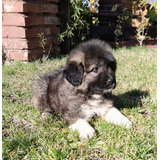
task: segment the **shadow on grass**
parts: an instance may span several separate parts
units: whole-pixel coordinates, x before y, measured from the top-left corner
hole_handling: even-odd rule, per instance
[[[132,90],[116,96],[117,95],[113,95],[114,102],[114,106],[119,109],[122,108],[131,108],[129,109],[137,107],[142,106],[142,99],[148,96],[149,95],[148,91],[144,91],[138,90],[134,89],[136,90]]]

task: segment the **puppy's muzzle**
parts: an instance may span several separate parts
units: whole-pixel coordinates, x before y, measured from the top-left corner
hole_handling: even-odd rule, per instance
[[[104,81],[104,85],[108,88],[106,89],[114,89],[116,87],[116,83],[115,79],[111,78],[108,78],[108,79]]]

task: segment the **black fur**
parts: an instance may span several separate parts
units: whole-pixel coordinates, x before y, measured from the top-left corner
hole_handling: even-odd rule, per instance
[[[71,62],[73,63],[70,63],[64,71],[63,73],[65,78],[67,79],[69,83],[70,83],[74,86],[79,86],[81,84],[83,76],[84,70],[84,68],[82,64],[81,63],[78,67],[76,62]]]

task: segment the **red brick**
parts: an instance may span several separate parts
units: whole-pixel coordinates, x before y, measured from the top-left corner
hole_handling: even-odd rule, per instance
[[[43,54],[42,54],[41,50],[40,50],[36,49],[38,50],[33,50],[29,51],[28,56],[28,60],[34,60],[39,58],[42,57]],[[54,52],[55,51],[53,45],[51,49],[50,47],[46,48],[45,52],[46,50],[45,55],[49,55],[47,54],[51,55],[55,55]],[[57,48],[58,50],[60,49],[58,48]]]
[[[58,45],[59,43],[57,38],[52,36],[47,36],[46,38],[47,40],[46,47],[50,47],[51,43],[52,45],[55,44],[53,45]]]
[[[8,50],[6,53],[6,54],[8,58],[8,59],[13,60],[18,60],[25,61],[34,60],[39,58],[42,57],[42,54],[40,50],[38,49],[34,50],[30,50],[32,51],[24,50]]]
[[[48,5],[44,5],[44,12],[49,13],[58,13],[58,5],[54,4],[50,4]]]
[[[28,51],[26,50],[8,50],[6,51],[7,57],[11,60],[18,60],[27,61],[28,59]]]
[[[57,13],[58,11],[58,5],[56,4],[44,4],[28,3],[21,1],[3,1],[3,6],[2,4],[3,8],[2,6],[4,12],[11,13],[45,13],[43,12],[50,13]]]
[[[48,1],[58,3],[60,1],[58,0],[46,0]]]
[[[4,1],[2,2],[4,7],[4,12],[13,12],[11,13],[16,12],[23,12],[23,8],[24,2],[22,1]]]
[[[27,32],[27,35],[25,36],[30,37],[37,37],[38,35],[39,34],[44,33],[46,37],[47,36],[50,35],[54,35],[58,33],[59,33],[60,29],[58,27],[54,26],[47,26],[45,27],[38,27],[34,28],[36,27],[27,30],[26,34]]]
[[[40,50],[32,50],[34,51],[30,51],[28,55],[28,59],[29,61],[38,59],[38,58],[42,57],[42,52],[41,54]]]
[[[7,25],[7,26],[11,25],[12,26],[25,26],[23,27],[28,26],[43,25],[44,23],[44,16],[30,16],[26,17],[25,15],[21,14],[13,14],[9,13],[9,14],[4,13],[2,16],[2,22],[3,26]],[[49,23],[47,24],[51,24],[51,21],[52,20],[48,21]],[[57,17],[52,17],[52,19],[56,18],[57,20]]]
[[[29,16],[31,17],[26,17],[25,22],[26,22],[26,26],[32,26],[39,25],[43,25],[44,23],[44,17],[42,16]]]
[[[28,26],[43,25],[43,24],[48,25],[59,25],[60,23],[60,19],[57,17],[49,16],[43,17],[45,16],[30,16],[26,17],[25,15],[21,14],[10,14],[12,13],[8,14],[4,13],[2,16],[2,22],[3,26],[10,26],[8,25],[15,26]]]
[[[43,56],[43,55],[40,49],[35,49],[37,50],[33,50],[29,51],[28,56],[28,60],[34,60],[39,58]],[[53,53],[53,49],[50,49],[49,47],[47,48],[46,49],[46,54],[45,52],[46,56],[49,52],[50,50],[50,55],[54,54]]]
[[[26,29],[22,27],[10,26],[3,26],[2,29],[2,37],[7,38],[25,38],[26,36]]]
[[[37,37],[39,33],[44,33],[46,37],[47,36],[50,35],[54,35],[58,33],[59,33],[60,28],[59,30],[59,28],[55,26],[41,27],[36,27],[29,29],[24,28],[24,27],[8,26],[3,26],[2,29],[2,37],[7,38],[28,38]]]
[[[59,33],[60,32],[60,28],[55,26],[47,26],[49,27],[45,27],[45,34],[48,35],[54,35]]]
[[[36,49],[32,50],[6,50],[5,52],[7,56],[7,59],[12,60],[19,60],[26,61],[40,58],[41,56],[42,58],[42,54],[40,50],[41,49]]]
[[[3,38],[2,45],[4,48],[11,49],[18,49],[16,50],[28,49],[28,41],[25,39],[19,39],[11,38],[13,39],[9,38]]]
[[[44,24],[47,25],[51,25],[51,24],[55,25],[59,25],[60,23],[60,19],[58,17],[46,16],[48,17],[44,17]]]
[[[20,60],[25,61],[38,59],[38,58],[42,57],[42,53],[40,49],[24,50],[10,50],[12,49],[8,50],[5,51],[8,58],[8,59],[13,60]],[[51,55],[56,54],[54,53],[55,49],[54,51],[54,45],[53,43],[52,48],[50,48],[50,45],[47,49],[46,47],[46,54],[48,54],[50,50],[50,56]],[[58,53],[59,48],[57,46],[58,51],[57,49],[57,55]]]
[[[43,0],[39,3],[36,3],[39,1],[35,1],[31,3],[26,2],[17,0],[3,0],[2,3],[2,36],[3,38],[2,45],[5,49],[6,52],[8,56],[11,60],[15,59],[20,60],[25,60],[25,61],[31,58],[40,57],[41,55],[41,50],[39,44],[39,38],[37,37],[38,33],[40,33],[44,32],[47,42],[45,46],[47,48],[46,50],[46,54],[52,44],[52,48],[51,50],[53,53],[53,46],[58,44],[58,42],[54,35],[58,33],[59,33],[59,28],[55,26],[60,24],[59,18],[54,14],[58,13],[58,4],[55,4],[60,1],[58,0]],[[46,13],[45,15],[39,14],[36,15],[35,13]],[[32,13],[34,14],[24,14],[26,13]],[[51,13],[47,15],[47,13],[49,13]]]
[[[45,13],[43,12],[48,13],[58,13],[58,5],[54,4],[36,4],[26,3],[24,6],[24,11],[25,13],[29,12],[34,13]]]
[[[45,16],[34,16],[30,17],[26,17],[26,26],[30,26],[45,25],[59,25],[60,23],[60,21],[58,17],[49,16],[43,17]]]
[[[18,14],[8,13],[10,14],[3,13],[2,18],[2,24],[3,26],[7,25],[18,26],[25,26],[25,16],[22,14]]]
[[[38,37],[38,34],[44,33],[46,36],[45,29],[44,27],[37,27],[35,28],[35,27],[27,30],[27,35],[25,36],[29,38],[32,37]],[[50,32],[49,34],[51,34]]]
[[[28,48],[29,50],[34,49],[40,49],[41,47],[40,48],[39,43],[40,39],[38,38],[34,38],[36,39],[28,39]],[[53,39],[53,36],[50,36],[46,37],[46,43],[45,47],[50,47],[50,45],[54,43],[55,45],[56,41],[54,37]]]
[[[43,13],[44,11],[44,4],[25,3],[22,1],[5,1],[3,2],[4,6],[4,12],[19,13],[19,12],[22,13],[29,13],[27,12],[32,13]]]
[[[39,43],[40,39],[39,38],[29,39],[28,40],[24,39],[10,38],[3,38],[2,45],[5,48],[10,50],[12,49],[16,50],[14,49],[21,50],[27,49],[29,50],[36,49],[40,49]],[[45,47],[50,47],[50,45],[54,44],[58,44],[57,39],[52,36],[47,36],[46,39],[46,43]]]
[[[27,2],[24,6],[24,11],[22,12],[27,13],[43,13],[44,11],[44,4],[28,3]]]
[[[28,39],[28,49],[40,49],[41,47],[40,48],[39,43],[40,39],[38,38],[34,38],[36,39]],[[46,39],[46,43],[45,48],[49,47],[53,44],[58,45],[59,44],[57,38],[56,38],[52,36],[47,36],[45,37]]]

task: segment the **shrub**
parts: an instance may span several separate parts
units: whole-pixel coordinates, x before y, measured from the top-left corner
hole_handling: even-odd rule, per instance
[[[67,25],[67,26],[66,30],[58,35],[58,37],[61,42],[64,41],[64,38],[67,37],[71,38],[71,45],[73,45],[80,42],[81,41],[83,41],[87,39],[87,35],[89,34],[89,29],[90,23],[89,25],[90,12],[88,3],[84,3],[83,1],[77,0],[70,0],[70,21]]]
[[[141,46],[143,45],[143,41],[145,40],[150,26],[154,24],[157,20],[157,1],[153,2],[155,3],[153,4],[149,7],[149,5],[146,0],[136,0],[134,3],[134,11],[138,16],[138,18],[137,18],[133,21],[136,28],[136,38],[140,45]]]

